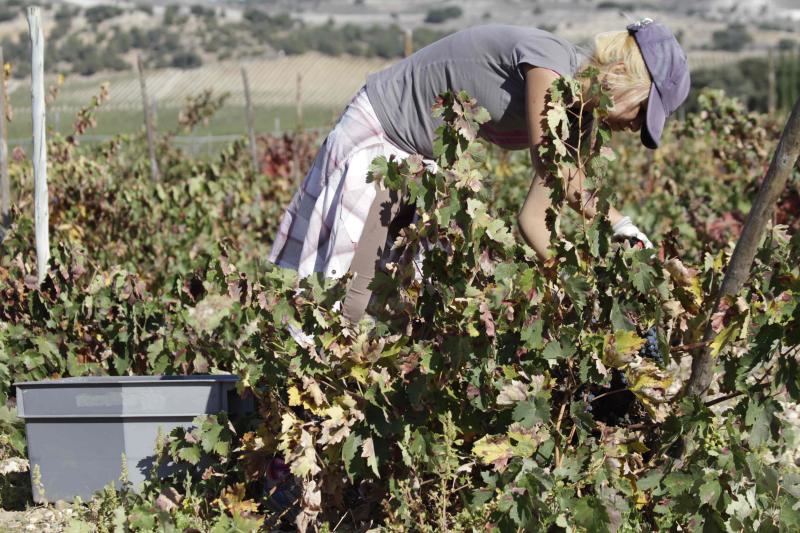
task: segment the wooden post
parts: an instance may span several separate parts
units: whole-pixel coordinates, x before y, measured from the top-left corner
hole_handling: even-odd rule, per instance
[[[143,64],[142,62],[141,55],[137,55],[137,66],[139,75],[141,91],[143,109],[145,124],[147,135],[148,148],[151,167],[151,177],[153,181],[160,181],[160,174],[156,157],[155,144],[155,135],[153,126],[152,115],[147,94],[147,90]]]
[[[41,24],[39,7],[33,6],[27,8],[27,14],[31,43],[31,63],[33,150],[32,159],[34,174],[35,234],[35,240],[37,259],[37,283],[41,284],[47,273],[50,254],[49,249],[49,213],[48,204],[45,117],[44,55],[44,40]]]
[[[737,294],[746,281],[760,241],[767,224],[771,219],[773,209],[800,155],[800,99],[798,99],[784,129],[769,168],[748,216],[732,256],[713,308],[716,311],[723,296]],[[691,376],[685,388],[685,393],[702,397],[710,385],[713,376],[714,360],[710,352],[710,344],[716,336],[708,321],[703,340],[705,348],[701,348],[693,357]]]
[[[768,114],[773,115],[776,109],[776,102],[777,92],[774,50],[771,47],[768,51],[767,79],[768,83],[767,108]]]
[[[413,54],[414,50],[413,43],[413,29],[407,28],[404,32],[404,57],[407,57]]]
[[[241,72],[244,89],[245,101],[246,125],[247,123],[249,145],[252,164],[253,169],[255,173],[259,172],[258,158],[256,141],[254,123],[254,118],[249,83],[248,77],[246,69],[242,65]]]
[[[302,74],[298,72],[296,82],[296,116],[297,120],[296,129],[298,131],[302,130],[303,126],[303,113],[302,90]]]
[[[4,58],[2,46],[0,46],[0,79],[0,238],[2,235],[2,229],[8,227],[10,223],[10,182],[8,166],[8,156],[6,126],[6,111]]]

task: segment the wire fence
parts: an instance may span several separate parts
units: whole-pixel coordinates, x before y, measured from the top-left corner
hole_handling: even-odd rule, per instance
[[[328,108],[343,105],[364,84],[368,75],[384,68],[392,62],[383,59],[342,56],[333,57],[315,53],[309,53],[299,56],[287,56],[270,59],[255,59],[247,61],[232,61],[206,65],[193,69],[185,70],[169,68],[147,72],[148,92],[161,108],[180,108],[187,97],[207,88],[213,89],[215,94],[229,93],[228,105],[242,107],[245,103],[244,89],[240,73],[242,67],[248,70],[253,106],[296,106],[299,95],[303,106]],[[140,86],[136,72],[132,71],[107,73],[84,77],[67,78],[51,107],[68,110],[77,109],[86,105],[97,92],[102,82],[109,82],[110,101],[103,108],[119,110],[141,110]],[[8,87],[13,104],[16,100],[19,113],[29,112],[29,83],[25,80],[13,80]],[[54,85],[57,76],[46,77],[48,85]]]
[[[176,136],[171,139],[173,144],[183,149],[193,156],[204,154],[211,155],[214,150],[238,140],[245,140],[245,132],[240,135],[187,136]],[[114,135],[84,135],[77,136],[77,140],[82,143],[99,143],[108,141],[114,138]],[[29,153],[32,145],[32,139],[17,138],[8,140],[9,148],[20,147],[27,153]]]
[[[377,58],[333,57],[315,53],[303,55],[218,63],[189,70],[164,69],[145,72],[149,100],[157,130],[162,132],[177,127],[179,110],[184,107],[187,98],[210,88],[214,95],[228,94],[224,106],[214,115],[209,125],[198,125],[192,134],[174,137],[173,142],[193,154],[211,153],[247,133],[245,93],[241,69],[247,70],[256,135],[279,135],[291,131],[325,128],[331,125],[341,113],[346,104],[366,81],[368,75],[386,67],[391,61]],[[141,131],[143,120],[141,87],[138,72],[132,70],[84,77],[68,77],[59,85],[57,76],[46,76],[46,86],[59,88],[47,107],[47,126],[64,134],[70,133],[75,113],[87,105],[98,92],[102,83],[108,83],[108,99],[97,111],[97,126],[90,134],[79,137],[82,142],[102,142],[119,133],[135,134]],[[28,80],[10,80],[8,88],[14,117],[9,129],[9,145],[30,151],[30,85]]]
[[[252,104],[257,107],[284,106],[296,106],[299,94],[303,106],[330,108],[343,105],[366,80],[367,76],[390,65],[393,61],[384,59],[343,56],[333,57],[315,53],[308,53],[303,55],[216,63],[187,70],[170,68],[147,72],[148,91],[161,109],[180,108],[185,102],[186,97],[207,88],[213,89],[216,94],[229,93],[227,104],[236,107],[244,106],[245,99],[239,68],[246,67],[250,80]],[[138,78],[135,70],[66,79],[50,109],[76,110],[86,105],[97,92],[102,82],[109,82],[110,101],[104,105],[105,110],[141,110],[141,97]],[[767,58],[767,51],[754,50],[745,52],[699,51],[689,54],[688,60],[691,70],[721,68],[746,58]],[[29,113],[29,82],[25,80],[10,80],[9,91],[12,103],[20,114]],[[47,85],[55,84],[56,76],[46,76]]]
[[[176,136],[171,137],[170,141],[173,145],[182,149],[191,156],[213,156],[221,149],[238,140],[247,141],[246,135],[245,131],[241,134],[217,135],[198,135]],[[32,147],[32,138],[16,138],[7,140],[10,149],[17,147],[21,148],[26,154],[30,154]],[[112,140],[115,135],[80,135],[75,138],[81,143],[100,143]],[[303,131],[322,133],[328,130],[324,128],[307,128]],[[284,131],[269,131],[269,135],[281,135],[294,132],[286,130]]]
[[[365,82],[369,74],[381,70],[394,61],[384,59],[343,56],[333,57],[315,53],[308,53],[304,55],[217,63],[189,70],[165,69],[146,72],[149,99],[162,125],[174,122],[187,97],[209,88],[217,95],[227,93],[228,97],[213,126],[198,133],[173,137],[173,142],[193,155],[209,154],[246,135],[244,112],[245,94],[240,69],[245,68],[248,72],[252,105],[255,109],[257,134],[281,134],[298,129],[324,129],[332,123],[352,96]],[[142,106],[139,78],[135,70],[82,77],[68,77],[58,89],[57,95],[48,107],[47,125],[63,133],[69,130],[70,115],[89,103],[104,82],[109,82],[109,99],[100,109],[103,118],[97,121],[102,124],[95,134],[79,136],[81,142],[104,142],[121,132],[134,133],[140,131]],[[24,136],[30,129],[30,103],[29,80],[9,80],[9,94],[16,119],[11,128],[9,145],[29,151],[32,138]],[[767,58],[767,51],[752,50],[744,52],[698,51],[688,55],[691,70],[722,68],[748,58]],[[46,76],[47,87],[57,85],[57,77]]]

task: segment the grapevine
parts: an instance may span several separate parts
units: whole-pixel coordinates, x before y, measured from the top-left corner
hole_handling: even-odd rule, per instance
[[[193,428],[162,436],[156,457],[176,470],[135,493],[125,488],[100,493],[75,515],[79,522],[141,530],[164,528],[223,530],[294,527],[302,530],[381,527],[396,531],[522,530],[625,531],[693,530],[701,523],[739,531],[800,528],[797,512],[797,431],[800,239],[795,235],[796,217],[787,206],[763,243],[746,287],[707,318],[736,232],[720,223],[746,213],[776,130],[766,117],[746,114],[717,92],[704,95],[699,113],[674,127],[649,167],[634,140],[613,139],[602,121],[606,102],[582,125],[587,144],[578,152],[563,143],[569,118],[581,108],[580,82],[562,78],[550,92],[547,139],[540,154],[551,172],[554,210],[547,216],[555,235],[552,260],[540,262],[517,234],[514,208],[523,200],[532,171],[524,152],[499,157],[477,138],[486,114],[468,94],[444,94],[436,104],[438,169],[425,168],[420,158],[375,160],[370,179],[405,192],[421,217],[397,235],[392,262],[375,276],[375,321],[353,326],[342,319],[337,306],[350,280],[297,275],[263,261],[281,213],[297,184],[289,161],[308,161],[316,140],[302,137],[271,141],[262,159],[265,176],[253,173],[243,141],[231,144],[213,161],[194,160],[167,145],[158,148],[164,182],[150,182],[142,139],[123,137],[101,146],[82,146],[54,136],[49,147],[54,167],[53,254],[44,285],[35,285],[29,193],[21,186],[30,162],[14,161],[12,175],[20,197],[0,251],[0,393],[13,403],[13,381],[96,374],[235,372],[259,406],[252,419],[230,421],[222,414],[196,420]],[[716,333],[717,376],[709,403],[675,396],[686,375],[687,350],[701,339],[706,317]],[[600,216],[586,223],[559,208],[564,201],[559,167],[584,167],[589,188],[600,198]],[[629,211],[657,246],[649,250],[614,240],[604,211],[611,202]],[[25,444],[21,426],[10,410],[0,413],[0,462],[23,456]],[[10,473],[2,476],[10,495],[28,481]],[[425,249],[418,280],[413,259]],[[692,429],[697,439],[680,439]]]

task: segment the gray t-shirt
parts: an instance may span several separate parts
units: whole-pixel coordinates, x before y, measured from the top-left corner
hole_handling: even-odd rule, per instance
[[[465,90],[488,110],[492,119],[481,127],[480,136],[506,149],[522,149],[529,146],[525,115],[525,80],[520,66],[526,64],[550,69],[563,76],[575,76],[579,59],[575,46],[569,42],[543,30],[509,25],[491,24],[461,30],[429,45],[401,61],[368,77],[366,87],[368,97],[390,141],[403,150],[432,158],[435,131],[442,121],[431,117],[431,109],[438,95],[447,90]]]

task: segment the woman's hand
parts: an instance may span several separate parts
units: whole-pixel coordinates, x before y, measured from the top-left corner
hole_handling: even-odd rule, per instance
[[[632,238],[640,241],[645,248],[653,248],[653,245],[646,235],[640,231],[638,227],[632,223],[630,217],[625,216],[611,226],[615,236],[619,237]]]

